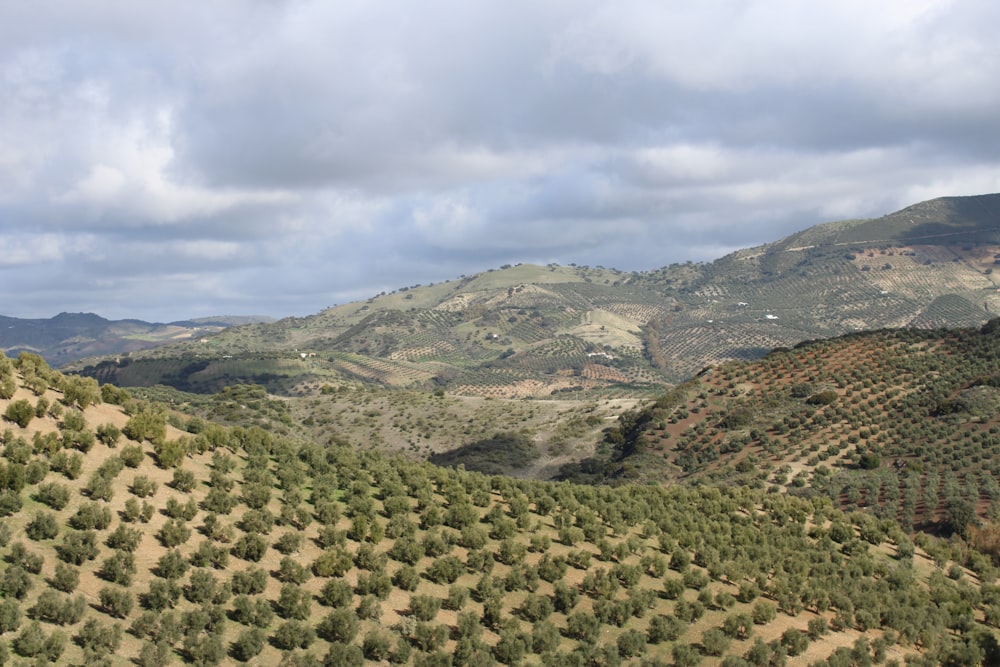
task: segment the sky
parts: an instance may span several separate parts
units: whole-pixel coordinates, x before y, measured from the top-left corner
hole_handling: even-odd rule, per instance
[[[0,315],[40,319],[65,311],[161,322],[215,315],[301,316],[394,289],[452,279],[509,263],[580,264],[641,272],[684,261],[707,261],[826,221],[882,215],[933,197],[1000,192],[1000,4],[989,0],[648,0],[359,1],[258,0],[0,0]]]

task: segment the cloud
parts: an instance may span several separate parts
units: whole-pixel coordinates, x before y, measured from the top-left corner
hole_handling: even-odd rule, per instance
[[[1000,7],[985,0],[887,0],[875,11],[861,0],[806,5],[792,0],[579,2],[425,3],[299,0],[293,2],[123,3],[37,1],[0,7],[0,280],[9,286],[4,315],[33,316],[91,308],[107,316],[165,320],[220,313],[310,314],[336,302],[521,261],[590,263],[630,270],[655,268],[674,261],[709,260],[739,246],[759,244],[825,220],[879,215],[930,197],[1000,191],[999,45],[993,34]]]

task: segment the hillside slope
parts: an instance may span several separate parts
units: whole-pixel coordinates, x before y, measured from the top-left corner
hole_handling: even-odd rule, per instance
[[[920,549],[893,523],[835,509],[827,502],[743,489],[584,486],[524,481],[432,467],[339,446],[327,447],[275,437],[260,428],[223,428],[170,415],[160,406],[138,402],[119,389],[53,373],[34,355],[22,355],[13,363],[0,356],[0,413],[5,415],[0,466],[0,593],[0,654],[40,663],[165,665],[176,659],[191,664],[358,665],[368,661],[407,665],[582,664],[742,664],[786,664],[865,664],[890,660],[972,665],[995,660],[999,652],[993,629],[1000,620],[1000,590],[990,561],[956,543],[925,539]]]
[[[977,516],[996,518],[1000,505],[1000,324],[999,318],[976,330],[886,330],[800,344],[793,349],[772,352],[758,362],[721,364],[682,384],[652,404],[624,416],[607,438],[614,451],[603,465],[603,476],[641,481],[680,481],[775,488],[806,497],[825,496],[846,510],[860,510],[901,523],[904,528],[964,532]]]
[[[280,395],[314,394],[325,384],[353,380],[393,387],[441,387],[453,393],[493,397],[606,396],[655,392],[661,384],[681,382],[707,365],[735,359],[756,359],[775,347],[862,330],[898,327],[978,326],[1000,311],[1000,285],[992,270],[1000,258],[1000,195],[931,200],[879,219],[821,224],[771,244],[737,252],[711,263],[672,265],[656,271],[628,273],[604,268],[517,265],[434,285],[414,286],[305,317],[230,329],[211,337],[135,353],[119,362],[90,360],[71,366],[103,381],[128,386],[167,384],[187,391],[213,392],[235,382],[255,382]]]

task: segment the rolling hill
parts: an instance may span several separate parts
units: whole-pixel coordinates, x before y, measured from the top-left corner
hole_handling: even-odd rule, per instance
[[[336,443],[325,445],[275,435],[257,426],[225,427],[171,412],[166,406],[133,398],[120,388],[54,372],[36,355],[22,353],[14,362],[0,355],[0,442],[0,656],[22,664],[155,665],[169,664],[404,665],[579,664],[704,665],[993,664],[999,655],[1000,589],[992,561],[960,540],[912,539],[894,522],[863,511],[844,512],[828,500],[746,487],[624,485],[603,487],[534,481],[436,467]],[[928,341],[917,335],[906,344],[920,346]]]
[[[625,272],[597,267],[516,265],[432,285],[416,285],[304,317],[227,329],[215,335],[136,352],[118,360],[91,358],[66,367],[121,386],[169,385],[188,392],[211,393],[236,382],[262,384],[272,393],[286,396],[317,395],[323,386],[359,382],[387,387],[442,388],[454,394],[501,398],[544,397],[589,398],[653,395],[665,384],[680,383],[706,366],[730,360],[759,358],[773,348],[857,331],[896,327],[979,326],[1000,311],[1000,284],[992,269],[1000,259],[1000,194],[931,200],[877,219],[835,222],[816,226],[774,243],[739,251],[707,264],[678,264],[647,272]]]
[[[132,319],[111,321],[92,313],[64,313],[45,319],[28,319],[0,316],[0,350],[14,357],[22,350],[39,354],[51,364],[57,366],[85,357],[100,355],[120,355],[180,340],[214,334],[226,327],[267,320],[259,317],[217,317],[183,321],[166,324],[145,322]]]
[[[756,362],[731,362],[712,367],[638,410],[626,413],[606,438],[607,458],[587,462],[580,468],[605,480],[669,483],[681,482],[769,488],[805,497],[826,497],[845,510],[861,511],[902,524],[905,529],[963,533],[976,516],[996,519],[1000,506],[1000,318],[980,328],[957,330],[883,330],[800,344],[793,349],[776,350]],[[568,468],[563,473],[572,477],[580,471]]]

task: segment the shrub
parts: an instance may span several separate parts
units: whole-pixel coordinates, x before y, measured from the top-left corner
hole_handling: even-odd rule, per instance
[[[108,423],[98,426],[95,432],[98,440],[104,445],[112,448],[116,447],[122,435],[121,430],[113,424]]]
[[[258,568],[250,568],[245,570],[233,572],[231,580],[231,588],[234,594],[239,595],[257,595],[263,593],[267,583],[268,575],[266,571]]]
[[[102,530],[106,528],[110,525],[112,518],[112,514],[110,508],[101,503],[91,501],[81,505],[76,512],[70,518],[68,522],[71,527],[81,531],[94,530]]]
[[[646,648],[646,638],[642,633],[634,629],[630,629],[622,633],[617,640],[617,644],[619,655],[627,658],[644,655]]]
[[[22,614],[19,602],[13,598],[8,598],[0,602],[0,634],[16,631],[20,626]]]
[[[61,561],[56,562],[53,576],[49,584],[57,590],[67,593],[73,592],[78,587],[80,576],[78,569]]]
[[[174,607],[179,599],[181,594],[181,590],[179,586],[172,581],[167,581],[160,579],[155,579],[150,582],[147,592],[141,596],[141,602],[143,607],[151,611],[160,612]]]
[[[123,586],[127,586],[131,585],[133,577],[136,572],[135,558],[131,552],[122,550],[115,550],[111,555],[104,560],[98,573],[101,578],[107,581]]]
[[[731,640],[718,628],[710,628],[703,633],[701,642],[704,649],[707,654],[713,656],[721,656],[729,646]]]
[[[59,531],[59,524],[54,514],[49,512],[37,512],[34,517],[25,527],[25,534],[31,539],[36,541],[55,538]]]
[[[352,610],[345,608],[337,608],[326,615],[316,628],[319,636],[328,641],[333,642],[350,643],[357,634],[359,626],[356,614]]]
[[[22,428],[26,428],[35,416],[35,407],[26,399],[19,399],[8,404],[4,414],[4,418]]]
[[[254,627],[241,632],[237,638],[232,644],[229,652],[232,657],[241,662],[246,662],[257,656],[264,648],[266,641],[266,635],[264,631],[259,628]]]
[[[132,528],[122,524],[109,534],[104,543],[110,548],[130,552],[134,552],[141,541],[143,534],[141,530]]]
[[[257,534],[244,534],[234,545],[232,549],[232,554],[237,557],[250,562],[259,562],[264,555],[268,547],[267,541],[261,536]]]
[[[353,590],[348,582],[338,579],[331,579],[324,584],[317,597],[318,601],[325,606],[337,608],[348,607],[352,604],[354,596]]]
[[[103,587],[99,592],[99,598],[100,604],[104,612],[116,618],[126,618],[133,608],[134,600],[132,595],[129,591],[116,587]]]
[[[427,595],[411,595],[409,603],[411,614],[419,621],[428,622],[434,620],[440,610],[441,604],[441,600],[435,597]]]
[[[149,479],[149,477],[145,475],[139,475],[134,478],[130,490],[132,494],[140,498],[144,498],[152,496],[155,494],[158,488],[158,484]]]
[[[77,623],[82,617],[87,607],[87,603],[81,594],[74,597],[53,590],[47,589],[40,594],[35,603],[28,611],[29,617],[43,622],[61,625],[69,625]]]
[[[299,620],[288,620],[281,624],[275,631],[271,638],[271,643],[277,648],[283,650],[292,650],[298,648],[304,649],[309,647],[315,639],[316,632],[307,624]]]
[[[23,569],[23,570],[32,574],[39,574],[43,566],[44,562],[43,556],[34,553],[27,550],[23,543],[16,542],[11,545],[10,551],[6,557],[6,560],[13,565]]]
[[[774,620],[777,612],[775,605],[769,602],[762,600],[758,600],[753,606],[751,612],[753,623],[759,625],[764,625]]]
[[[141,464],[145,457],[145,454],[141,446],[129,444],[123,447],[119,455],[120,460],[127,466],[130,468],[136,468]]]
[[[795,628],[790,628],[785,630],[781,637],[781,644],[787,649],[789,656],[794,656],[799,655],[807,649],[810,640],[806,634]]]
[[[157,536],[159,541],[164,547],[171,548],[178,546],[187,542],[191,535],[191,531],[180,519],[171,519],[162,526]]]
[[[95,618],[88,618],[73,639],[84,651],[85,656],[91,658],[102,658],[112,655],[119,649],[122,638],[122,627],[116,623],[109,627],[102,624]],[[85,658],[85,662],[91,662]]]
[[[273,608],[268,600],[261,598],[251,598],[245,595],[238,595],[233,601],[232,619],[242,624],[262,628],[268,627],[272,622],[274,615]]]
[[[161,556],[158,560],[156,568],[156,573],[159,577],[170,580],[175,580],[180,578],[185,574],[189,567],[187,562],[177,549],[171,549]]]
[[[97,557],[99,550],[97,546],[96,534],[90,530],[65,534],[62,544],[56,545],[55,549],[60,559],[67,563],[78,566]]]
[[[38,485],[35,494],[35,499],[55,510],[62,510],[68,505],[70,498],[70,489],[64,485],[53,482]]]
[[[372,630],[365,634],[362,644],[362,652],[364,657],[370,661],[379,662],[387,660],[390,654],[392,643],[391,635],[381,630]]]
[[[286,619],[305,620],[309,618],[311,603],[311,596],[307,590],[301,588],[297,585],[289,583],[285,583],[281,587],[278,600],[275,603],[275,608],[280,617]]]
[[[436,583],[442,584],[446,583],[449,584],[454,583],[465,570],[464,566],[459,558],[455,556],[445,556],[434,561],[427,570],[427,575],[430,580]]]

